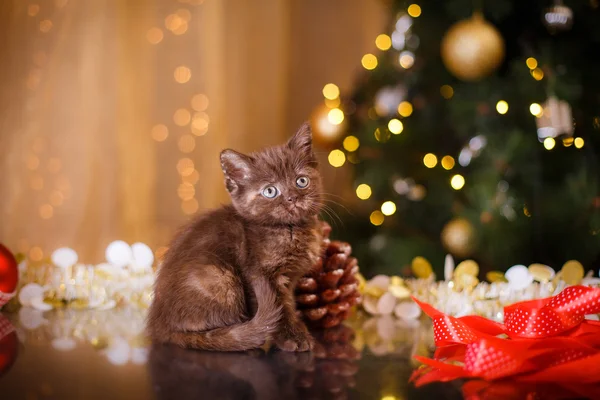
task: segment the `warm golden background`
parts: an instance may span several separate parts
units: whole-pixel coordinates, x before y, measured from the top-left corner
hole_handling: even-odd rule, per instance
[[[154,248],[166,245],[174,230],[194,212],[213,207],[227,200],[218,160],[219,150],[230,146],[245,152],[281,142],[301,124],[322,99],[321,88],[333,80],[342,90],[350,88],[360,66],[361,55],[375,48],[374,39],[386,25],[385,2],[374,0],[4,0],[0,1],[0,94],[0,241],[36,260],[60,246],[74,247],[83,262],[102,262],[106,246],[111,240],[142,241]],[[334,170],[325,164],[323,170],[333,191]]]

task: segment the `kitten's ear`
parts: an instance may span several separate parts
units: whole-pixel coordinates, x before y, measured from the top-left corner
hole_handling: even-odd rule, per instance
[[[249,178],[251,171],[252,157],[240,153],[230,149],[226,149],[221,152],[220,157],[222,169],[225,176],[225,183],[228,191],[231,192],[235,191],[245,180]]]
[[[312,142],[312,131],[309,122],[305,122],[294,135],[287,143],[288,147],[293,150],[299,152],[302,157],[308,160],[312,163],[316,163],[316,158],[313,151]]]

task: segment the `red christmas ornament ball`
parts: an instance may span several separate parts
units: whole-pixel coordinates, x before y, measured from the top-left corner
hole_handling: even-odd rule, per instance
[[[13,293],[17,289],[18,275],[18,265],[16,260],[13,254],[4,246],[0,243],[0,292],[7,294]]]
[[[14,328],[6,318],[0,315],[0,377],[2,377],[11,367],[17,357],[19,342]]]

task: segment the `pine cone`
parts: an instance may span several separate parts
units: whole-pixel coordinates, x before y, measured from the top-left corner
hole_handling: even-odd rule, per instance
[[[360,297],[356,275],[359,270],[356,258],[350,256],[352,247],[346,242],[330,241],[331,226],[325,222],[322,222],[321,231],[323,239],[323,254],[314,266],[313,270],[299,281],[295,293],[297,309],[299,314],[311,328],[330,328],[338,325],[348,317],[352,306],[356,304]]]
[[[296,385],[302,389],[302,398],[308,399],[317,398],[323,398],[325,393],[329,394],[326,398],[337,399],[347,399],[347,389],[355,386],[355,376],[358,371],[357,361],[361,355],[351,344],[354,337],[354,332],[352,328],[342,325],[333,328],[323,329],[313,332],[315,340],[315,346],[313,351],[314,361],[300,370],[296,379]]]

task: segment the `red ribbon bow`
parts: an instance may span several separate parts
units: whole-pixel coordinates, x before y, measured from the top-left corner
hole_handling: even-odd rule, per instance
[[[411,379],[417,386],[436,381],[448,381],[460,378],[477,378],[489,381],[510,378],[512,383],[550,382],[554,385],[571,385],[575,382],[592,386],[600,383],[600,322],[585,320],[585,315],[600,313],[600,289],[578,286],[570,286],[557,295],[546,299],[520,302],[504,308],[505,323],[501,324],[478,316],[468,316],[457,318],[445,315],[428,304],[413,299],[433,321],[435,343],[437,347],[434,358],[414,357],[425,365],[413,373]],[[474,385],[466,386],[471,392]]]

